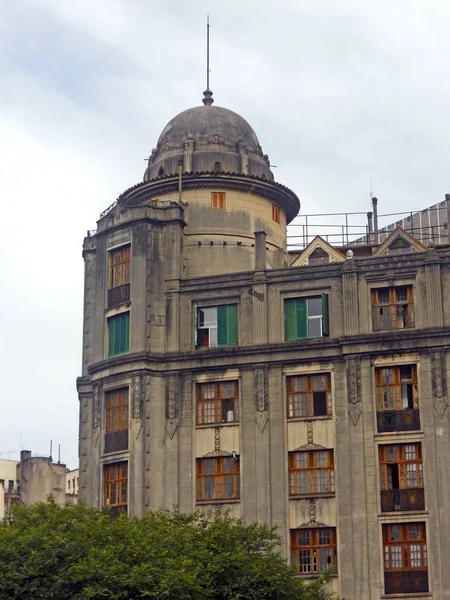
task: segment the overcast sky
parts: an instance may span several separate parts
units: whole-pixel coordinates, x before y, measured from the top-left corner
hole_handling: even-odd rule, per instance
[[[61,446],[61,458],[71,468],[77,467],[78,405],[75,383],[81,367],[83,268],[81,246],[86,230],[95,228],[97,217],[121,192],[142,179],[145,162],[165,124],[180,111],[200,103],[205,83],[205,23],[207,11],[211,20],[211,86],[217,104],[236,111],[250,122],[274,165],[275,178],[294,190],[301,199],[303,213],[370,210],[370,178],[381,212],[418,210],[439,202],[450,189],[449,154],[450,126],[450,3],[446,0],[277,0],[59,0],[0,0],[0,247],[4,265],[0,298],[0,318],[2,391],[0,409],[0,458],[17,458],[20,447],[48,455],[50,439]]]

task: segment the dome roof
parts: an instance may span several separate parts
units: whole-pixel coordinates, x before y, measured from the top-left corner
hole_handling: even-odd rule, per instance
[[[182,161],[184,173],[196,171],[241,173],[266,178],[272,181],[274,176],[270,170],[268,155],[264,155],[255,132],[246,120],[234,111],[208,104],[186,110],[174,117],[163,130],[149,160],[149,164],[144,176],[144,182],[158,177],[178,174],[178,163]]]

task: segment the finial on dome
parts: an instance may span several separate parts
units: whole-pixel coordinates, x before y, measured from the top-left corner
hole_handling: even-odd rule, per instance
[[[203,97],[202,101],[205,106],[214,104],[213,93],[208,87],[203,93]]]
[[[209,76],[210,72],[209,63],[209,31],[210,27],[209,20],[209,15],[207,15],[207,66],[206,72],[207,74],[207,79],[206,83],[207,83],[206,89],[203,94],[204,96],[202,101],[205,106],[212,105],[214,101],[212,92],[209,88]]]

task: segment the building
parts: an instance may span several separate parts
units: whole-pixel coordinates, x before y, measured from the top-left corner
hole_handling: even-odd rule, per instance
[[[4,517],[9,515],[13,504],[17,502],[25,506],[31,505],[38,502],[45,502],[51,495],[57,504],[76,503],[78,498],[78,469],[70,471],[63,462],[53,462],[52,456],[42,456],[32,455],[31,451],[21,450],[20,461],[6,460],[0,460],[0,520]]]
[[[185,111],[167,123],[152,153],[142,182],[127,190],[99,218],[98,227],[84,239],[85,287],[82,376],[78,380],[80,407],[80,498],[90,504],[138,515],[161,506],[189,512],[199,507],[279,526],[285,555],[305,577],[334,567],[332,587],[348,600],[394,598],[450,599],[450,571],[445,568],[450,544],[449,414],[447,385],[450,308],[443,300],[450,292],[450,249],[449,242],[429,248],[400,227],[378,243],[369,238],[358,246],[334,247],[318,236],[304,250],[287,253],[286,225],[298,214],[300,204],[294,193],[274,180],[269,161],[250,125],[236,113],[212,105],[211,91],[205,91],[204,106]]]

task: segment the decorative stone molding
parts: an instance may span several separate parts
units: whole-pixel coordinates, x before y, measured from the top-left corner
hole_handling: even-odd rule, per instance
[[[446,378],[445,359],[446,357],[445,352],[438,351],[431,354],[431,373],[432,385],[433,407],[440,418],[443,419],[448,406],[447,391]]]
[[[311,498],[310,500],[309,498],[309,504],[308,508],[309,518],[310,519],[308,525],[315,525],[317,524],[316,517],[316,503],[315,499]]]
[[[131,415],[133,419],[139,419],[142,417],[143,409],[143,384],[141,376],[136,376],[132,378],[131,393]]]
[[[167,389],[166,400],[166,417],[167,419],[166,430],[170,438],[172,440],[178,428],[179,397],[179,373],[172,373],[167,376],[166,391]]]
[[[93,394],[92,417],[92,426],[94,430],[100,427],[101,419],[101,411],[102,389],[102,383],[100,382],[93,385]]]
[[[348,413],[354,425],[356,425],[362,412],[361,391],[361,372],[360,357],[354,357],[346,359],[347,392],[348,404]]]
[[[214,451],[217,455],[221,453],[221,428],[217,427],[214,430]]]
[[[307,427],[307,447],[314,446],[314,424],[312,420],[308,420],[306,423]]]
[[[267,366],[254,368],[255,394],[255,403],[256,413],[255,420],[262,434],[268,421],[268,371]]]

